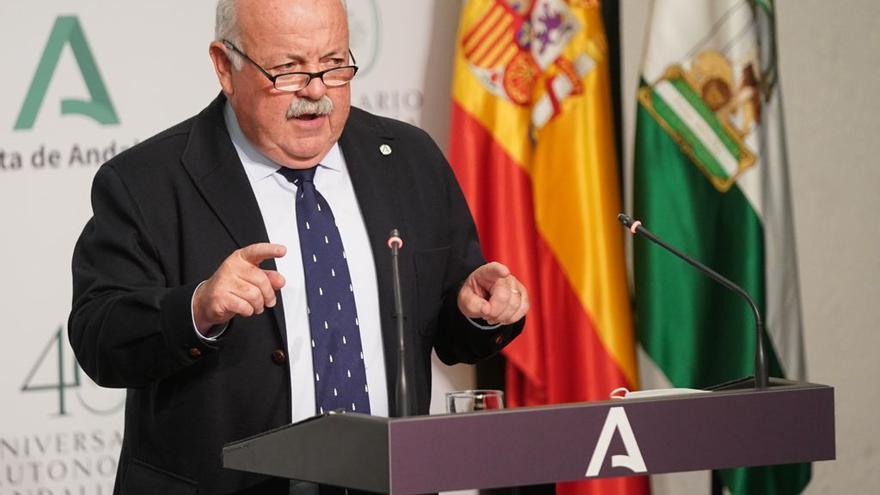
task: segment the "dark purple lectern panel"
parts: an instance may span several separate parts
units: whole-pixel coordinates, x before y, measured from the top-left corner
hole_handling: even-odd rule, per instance
[[[832,459],[835,455],[834,436],[833,389],[826,387],[811,388],[779,387],[762,392],[746,391],[719,392],[695,395],[518,409],[495,412],[396,420],[390,423],[389,444],[392,493],[406,495],[441,490],[523,485],[587,478],[588,466],[599,446],[596,477],[662,473],[756,465],[769,465]],[[645,471],[638,473],[626,468],[611,466],[615,455],[631,455],[641,453]],[[613,417],[619,421],[610,425],[611,438],[606,451],[598,440],[611,410],[617,409]],[[624,442],[631,429],[631,443]]]

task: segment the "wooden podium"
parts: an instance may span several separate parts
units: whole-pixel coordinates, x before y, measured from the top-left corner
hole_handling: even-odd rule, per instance
[[[721,389],[706,393],[559,405],[484,412],[389,419],[350,413],[323,415],[226,445],[223,452],[223,464],[226,468],[397,495],[406,495],[452,490],[527,485],[594,478],[806,462],[835,459],[834,389],[829,386],[772,379],[768,389]]]

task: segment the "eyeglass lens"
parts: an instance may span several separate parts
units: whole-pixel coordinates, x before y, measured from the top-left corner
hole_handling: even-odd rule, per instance
[[[310,83],[311,77],[309,74],[286,74],[278,77],[275,81],[275,87],[280,90],[287,91],[297,91],[303,89]],[[352,67],[342,67],[329,70],[323,73],[320,77],[325,85],[332,87],[341,86],[347,84],[353,77],[356,70]]]

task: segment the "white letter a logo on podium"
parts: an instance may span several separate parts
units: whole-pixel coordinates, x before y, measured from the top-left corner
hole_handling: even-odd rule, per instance
[[[624,467],[635,473],[645,473],[647,469],[631,427],[623,407],[611,407],[609,411],[587,469],[585,476],[590,477],[598,476],[615,431],[619,432],[627,454],[613,455],[611,459],[611,467]]]

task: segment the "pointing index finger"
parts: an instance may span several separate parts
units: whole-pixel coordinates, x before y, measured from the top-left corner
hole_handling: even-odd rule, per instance
[[[486,284],[486,286],[494,285],[495,282],[510,275],[510,270],[504,265],[498,262],[491,262],[483,266],[480,274],[482,279]]]
[[[246,246],[240,250],[240,256],[247,262],[256,266],[266,259],[283,257],[286,253],[286,247],[280,244],[264,243],[257,243]]]

